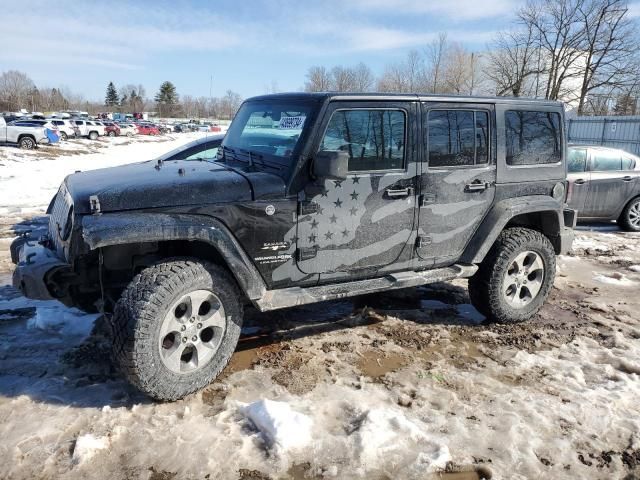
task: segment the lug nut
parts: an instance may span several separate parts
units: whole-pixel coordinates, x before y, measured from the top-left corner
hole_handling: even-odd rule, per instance
[[[186,343],[187,341],[187,337],[183,337],[182,340],[183,343]]]
[[[195,318],[192,317],[190,320],[191,323],[194,323],[195,319]]]
[[[181,331],[185,331],[186,330],[186,326],[182,325],[181,327]]]
[[[192,339],[193,342],[197,341],[197,336],[193,336]]]
[[[197,326],[198,329],[202,328],[202,324],[200,323],[198,323]]]

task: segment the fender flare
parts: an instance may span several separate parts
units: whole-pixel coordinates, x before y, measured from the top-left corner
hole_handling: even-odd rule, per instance
[[[460,260],[464,263],[476,264],[481,263],[499,235],[511,219],[522,214],[541,212],[554,212],[558,217],[559,235],[564,226],[563,204],[549,196],[537,195],[530,195],[499,200],[491,209],[483,220],[468,244]]]
[[[225,260],[229,269],[248,298],[252,300],[262,297],[266,290],[266,286],[260,274],[229,229],[219,220],[211,217],[199,215],[154,213],[128,213],[124,212],[85,216],[82,220],[82,236],[86,245],[92,250],[108,246],[147,242],[157,242],[177,240],[202,241],[214,247]]]

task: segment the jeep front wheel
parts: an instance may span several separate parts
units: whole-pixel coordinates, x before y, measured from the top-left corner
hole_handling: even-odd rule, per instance
[[[158,400],[176,400],[202,388],[214,380],[230,360],[239,338],[242,322],[242,305],[239,300],[240,294],[233,278],[222,267],[193,259],[175,259],[147,268],[135,277],[125,291],[116,306],[113,318],[113,347],[114,359],[130,382],[146,394]]]
[[[519,322],[531,318],[541,307],[548,296],[555,277],[556,262],[554,249],[547,237],[537,231],[525,228],[508,228],[501,233],[477,272],[469,281],[469,295],[472,303],[489,321],[506,322]]]

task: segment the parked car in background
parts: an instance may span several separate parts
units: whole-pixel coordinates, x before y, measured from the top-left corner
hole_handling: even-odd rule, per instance
[[[176,133],[181,133],[185,131],[184,126],[181,124],[176,124],[175,126],[174,124],[173,131]]]
[[[616,221],[621,228],[628,231],[640,231],[640,157],[621,150],[606,147],[582,145],[570,145],[568,151],[568,180],[569,184],[567,202],[570,208],[578,210],[578,220],[603,221]]]
[[[159,130],[155,125],[147,124],[138,124],[138,133],[142,135],[160,135],[160,131]]]
[[[121,134],[121,129],[116,123],[109,121],[102,121],[104,122],[100,122],[105,126],[106,135],[111,137],[118,136]]]
[[[47,138],[48,138],[50,144],[58,143],[61,137],[61,134],[58,128],[51,121],[43,119],[27,118],[26,119],[22,119],[13,121],[12,124],[18,126],[31,126],[42,127],[48,130]]]
[[[122,135],[126,135],[127,137],[131,137],[136,134],[138,133],[137,128],[134,124],[128,123],[120,123],[118,125],[120,129],[120,134]]]
[[[15,144],[21,148],[26,149],[34,149],[40,144],[48,144],[49,140],[47,134],[47,129],[41,125],[32,123],[16,125],[16,121],[6,123],[4,117],[0,117],[0,144],[6,143],[11,144]]]
[[[172,129],[170,125],[166,124],[160,124],[156,125],[161,134],[170,133],[171,133]]]
[[[70,120],[64,119],[51,118],[49,120],[52,124],[56,126],[60,132],[62,140],[66,140],[69,138],[80,137],[80,129],[74,124]]]
[[[100,131],[105,128],[101,126],[99,127],[92,122],[85,120],[81,120],[77,119],[73,121],[78,128],[79,128],[80,132],[80,136],[88,138],[92,140],[97,139],[100,135]]]
[[[87,122],[94,125],[98,128],[98,132],[100,136],[106,136],[107,134],[106,128],[103,122],[94,120]]]
[[[218,150],[224,138],[224,135],[213,135],[195,140],[179,147],[157,158],[156,161],[191,160],[216,160]]]

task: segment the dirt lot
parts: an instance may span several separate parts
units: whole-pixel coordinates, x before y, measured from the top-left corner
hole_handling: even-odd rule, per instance
[[[99,320],[50,302],[29,302],[8,286],[0,287],[0,453],[0,478],[208,479],[435,478],[464,479],[487,478],[545,478],[634,479],[640,477],[640,235],[620,232],[615,225],[580,227],[572,256],[559,257],[557,279],[550,300],[534,320],[518,325],[489,324],[470,306],[464,281],[261,314],[249,309],[243,334],[234,357],[220,379],[199,393],[172,404],[153,403],[127,385],[109,363],[108,344]],[[0,215],[0,285],[9,282],[8,246],[18,223],[42,225],[42,220],[19,212]],[[251,407],[270,400],[299,423],[270,434],[249,420]]]

